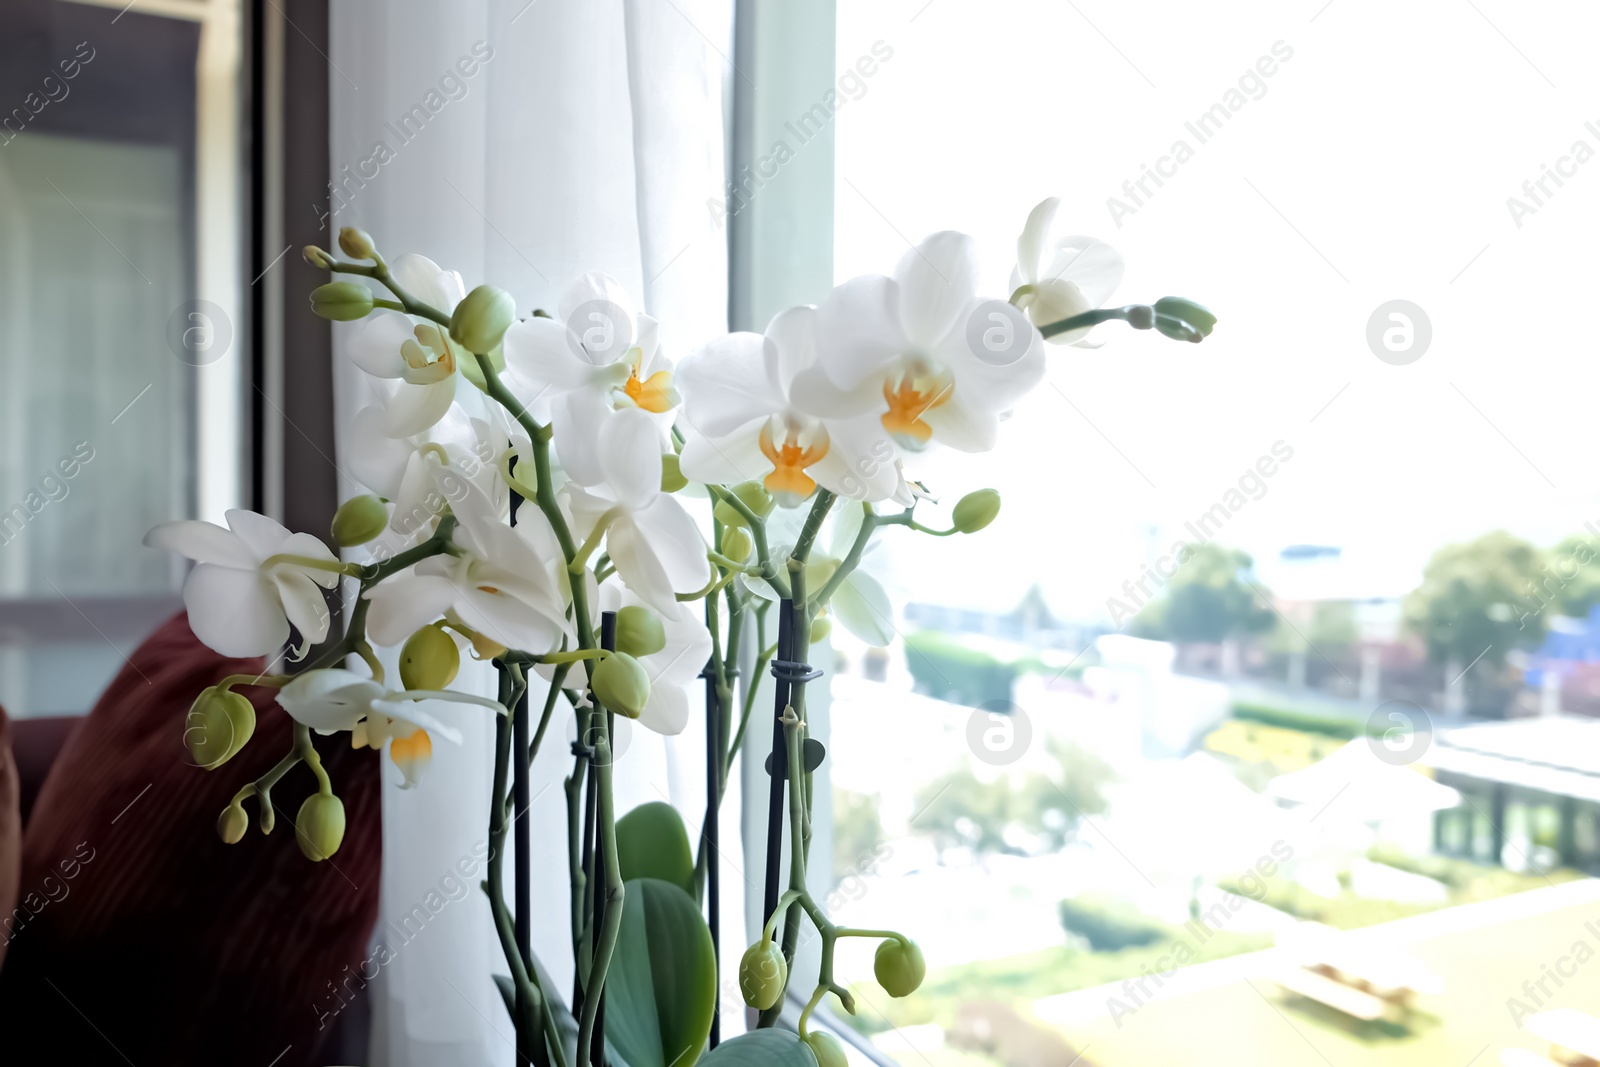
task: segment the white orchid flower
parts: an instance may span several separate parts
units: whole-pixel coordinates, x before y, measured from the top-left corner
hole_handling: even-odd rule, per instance
[[[872,539],[861,555],[858,564],[840,583],[823,606],[848,632],[870,645],[882,647],[890,644],[896,634],[893,604],[881,581],[873,574],[880,541]],[[816,595],[834,575],[856,540],[864,520],[863,505],[851,504],[834,508],[829,521],[830,530],[826,552],[817,546],[810,552],[805,570],[807,595]],[[781,599],[779,593],[760,576],[746,575],[740,579],[753,593],[774,603]],[[775,548],[775,558],[786,558],[792,550],[794,537],[798,532],[797,519],[791,521],[786,531],[781,520],[771,532],[789,539]]]
[[[758,479],[784,507],[795,507],[811,496],[818,485],[851,500],[911,499],[895,458],[897,452],[876,415],[869,412],[845,418],[818,418],[799,408],[790,395],[797,376],[817,366],[816,308],[807,306],[782,312],[771,321],[764,336],[742,331],[719,338],[687,357],[677,371],[686,396],[682,420],[688,432],[680,459],[683,476],[703,483],[728,484]]]
[[[711,570],[700,528],[675,497],[660,490],[662,446],[657,426],[644,411],[620,410],[602,424],[594,440],[579,437],[579,446],[593,449],[594,455],[582,455],[582,462],[594,466],[604,478],[588,488],[571,482],[561,492],[573,519],[573,534],[588,541],[604,528],[605,547],[620,579],[645,602],[663,613],[672,613],[678,604],[675,593],[698,591],[710,581]]]
[[[406,314],[389,310],[377,312],[357,325],[347,347],[352,361],[374,379],[391,383],[383,408],[383,433],[400,439],[424,432],[442,419],[456,398],[463,375],[477,386],[482,385],[475,358],[449,337],[449,330],[430,321],[419,321]],[[414,298],[449,316],[466,293],[461,274],[443,269],[425,257],[409,253],[398,258],[390,267],[394,280]]]
[[[501,522],[497,507],[480,488],[428,452],[423,457],[438,494],[447,501],[458,522],[453,535],[454,553],[431,557],[369,589],[368,634],[380,646],[398,645],[417,629],[450,613],[463,624],[506,647],[540,654],[556,648],[566,627],[564,599],[547,563],[529,538]],[[519,511],[519,526],[546,522],[543,514],[533,507]]]
[[[145,537],[144,545],[175,551],[197,562],[184,583],[183,594],[191,630],[206,645],[224,656],[247,657],[274,654],[290,638],[290,624],[299,632],[305,648],[326,638],[331,620],[321,590],[337,586],[339,561],[319,539],[307,533],[292,533],[271,518],[245,510],[230,510],[225,514],[227,529],[205,521],[176,521],[155,526]]]
[[[536,418],[547,419],[554,427],[557,458],[570,478],[582,485],[595,485],[604,477],[595,465],[595,439],[611,412],[634,409],[652,414],[664,439],[671,422],[671,411],[679,402],[671,364],[660,347],[656,320],[636,311],[630,297],[612,276],[590,271],[576,278],[559,299],[556,318],[531,317],[509,328],[503,346],[512,386]]]
[[[1018,261],[1011,278],[1012,291],[1025,290],[1014,299],[1038,328],[1101,307],[1121,282],[1124,271],[1123,259],[1113,247],[1098,239],[1079,235],[1057,236],[1052,233],[1060,198],[1046,198],[1032,210],[1018,240]],[[1051,344],[1099,347],[1085,340],[1092,327],[1086,327],[1047,338]]]
[[[506,515],[510,497],[500,471],[501,459],[507,452],[524,457],[532,452],[525,433],[507,431],[504,414],[491,409],[484,418],[469,418],[459,406],[452,406],[438,423],[421,433],[403,438],[388,436],[386,414],[381,405],[369,405],[356,413],[344,453],[351,476],[392,504],[390,530],[408,540],[430,531],[440,510],[448,503],[435,489],[432,471],[423,458],[431,452],[487,494],[498,514]]]
[[[892,441],[908,451],[921,451],[935,440],[965,452],[980,452],[994,447],[1001,415],[1043,379],[1044,341],[1023,315],[1004,301],[978,299],[975,244],[967,235],[946,231],[931,235],[902,258],[893,277],[862,276],[841,284],[819,305],[817,319],[818,366],[797,376],[793,394],[800,407],[820,417],[839,418],[874,412]]]
[[[485,698],[451,692],[392,692],[376,681],[340,667],[307,671],[280,688],[277,701],[293,719],[322,735],[349,731],[354,748],[371,747],[376,749],[389,742],[391,757],[404,776],[404,789],[418,784],[431,759],[433,736],[459,745],[463,739],[460,731],[439,719],[433,712],[448,705],[470,703],[502,710],[498,704]]]

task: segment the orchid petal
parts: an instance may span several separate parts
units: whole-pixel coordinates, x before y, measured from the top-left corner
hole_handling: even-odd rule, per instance
[[[263,656],[277,652],[289,637],[289,627],[271,584],[256,570],[242,570],[203,562],[192,570],[184,583],[183,595],[191,631],[206,645],[224,656],[237,657]]]
[[[1033,208],[1018,239],[1017,252],[1017,267],[1022,283],[1038,282],[1040,262],[1045,242],[1053,226],[1060,202],[1059,197],[1051,197],[1042,201]]]
[[[259,561],[233,531],[212,523],[196,520],[184,520],[159,524],[147,533],[143,543],[147,546],[175,552],[198,562],[253,571]]]
[[[909,343],[902,325],[900,311],[901,295],[896,281],[882,276],[862,276],[838,285],[819,305],[815,322],[819,367],[839,390],[849,394],[864,382],[878,383],[887,367],[904,353]]]
[[[893,623],[893,605],[884,589],[876,579],[857,569],[841,582],[831,598],[830,612],[848,632],[871,645],[881,647],[889,645],[897,632]]]
[[[954,231],[943,231],[931,235],[902,256],[894,276],[899,287],[901,324],[907,339],[916,347],[931,347],[956,329],[962,320],[962,314],[976,296],[978,271],[975,242],[970,236]]]
[[[457,598],[457,584],[440,575],[400,574],[391,577],[366,592],[364,596],[370,602],[367,618],[367,632],[372,641],[381,646],[393,646],[404,642],[415,630],[441,617]]]

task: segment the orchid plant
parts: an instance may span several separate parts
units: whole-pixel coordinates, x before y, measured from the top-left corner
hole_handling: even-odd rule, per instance
[[[708,678],[708,830],[752,720],[758,679],[777,652],[772,614],[789,612],[795,662],[836,623],[874,645],[893,635],[889,597],[861,564],[878,533],[893,526],[929,536],[978,533],[999,513],[999,494],[979,488],[956,503],[948,529],[919,521],[941,446],[976,453],[994,446],[1003,416],[1046,375],[1047,344],[1086,344],[1095,325],[1113,319],[1194,342],[1210,333],[1216,318],[1189,300],[1102,308],[1122,276],[1122,259],[1103,242],[1053,232],[1058,203],[1048,199],[1026,219],[1009,299],[982,296],[974,240],[957,232],[937,232],[906,253],[892,274],[847,280],[817,305],[783,311],[760,333],[730,333],[672,364],[653,320],[608,275],[584,273],[565,290],[556,309],[519,317],[513,297],[411,254],[388,262],[361,230],[340,231],[341,253],[307,247],[307,262],[338,276],[310,294],[315,313],[350,326],[348,353],[370,382],[373,402],[355,417],[347,465],[370,491],[340,506],[330,536],[345,555],[252,511],[229,511],[227,529],[197,520],[160,525],[145,540],[194,560],[183,594],[193,633],[225,656],[289,655],[302,671],[223,677],[194,700],[184,736],[198,765],[213,771],[241,754],[254,731],[254,709],[238,688],[267,685],[295,724],[292,750],[240,788],[217,822],[224,842],[239,843],[252,823],[273,830],[273,789],[302,762],[317,782],[294,821],[299,848],[314,862],[335,854],[344,836],[344,809],[318,756],[317,736],[345,735],[353,747],[387,748],[408,789],[424,782],[434,743],[460,743],[459,717],[484,708],[498,717],[487,894],[511,976],[502,982],[522,1056],[539,1065],[823,1064],[845,1063],[837,1041],[808,1023],[829,993],[853,1013],[853,998],[833,975],[834,944],[843,936],[880,938],[875,974],[890,996],[911,994],[925,973],[921,949],[902,932],[835,927],[805,886],[811,795],[804,681],[794,680],[777,718],[787,785],[789,886],[741,963],[738,984],[761,1027],[706,1052],[717,988],[716,963],[700,903],[711,862],[702,832],[697,856],[675,810],[651,804],[619,818],[613,804],[615,715],[668,735],[686,728],[694,679]],[[576,997],[570,1011],[528,946],[501,889],[514,773],[525,773],[563,700],[580,722],[567,789]],[[794,1033],[776,1028],[803,920],[821,936],[821,971]],[[453,688],[464,653],[498,672],[496,699]],[[324,592],[346,584],[346,627],[333,637]],[[374,647],[399,647],[396,686]],[[736,693],[740,656],[757,667]]]

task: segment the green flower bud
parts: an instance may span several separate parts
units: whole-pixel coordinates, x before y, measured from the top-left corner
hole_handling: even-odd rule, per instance
[[[764,518],[769,515],[775,506],[774,499],[759,482],[749,481],[731,487],[731,492],[737,497],[759,518]],[[727,527],[742,527],[746,525],[745,519],[739,511],[724,501],[719,500],[714,510],[715,517]]]
[[[222,841],[227,844],[236,844],[242,839],[249,827],[249,818],[242,806],[235,802],[228,805],[219,816],[217,823],[217,830]]]
[[[312,309],[318,316],[334,321],[354,321],[363,318],[373,310],[374,300],[371,290],[364,285],[352,282],[339,281],[327,283],[314,289],[310,297]]]
[[[340,505],[331,523],[330,531],[333,541],[341,547],[353,547],[365,544],[381,534],[388,522],[388,512],[383,500],[375,495],[365,494],[350,498]]]
[[[832,628],[831,618],[819,615],[811,622],[809,633],[809,642],[814,643],[819,643],[827,638],[831,634]]]
[[[208,770],[221,766],[244,746],[253,734],[256,722],[254,707],[245,696],[213,686],[203,690],[192,704],[185,721],[184,741],[197,765]]]
[[[788,970],[781,948],[777,943],[764,937],[759,942],[749,947],[742,957],[739,970],[739,984],[746,1005],[764,1012],[779,1001],[787,984]]]
[[[662,455],[662,473],[660,487],[663,493],[675,493],[684,488],[690,483],[681,473],[680,457],[676,453],[668,452]]]
[[[663,650],[667,641],[662,621],[658,614],[650,608],[638,605],[631,605],[622,608],[617,614],[615,642],[617,650],[634,657],[647,656]]]
[[[366,232],[354,227],[344,227],[339,231],[338,240],[339,246],[345,254],[356,260],[366,260],[373,259],[375,250],[372,239]]]
[[[336,852],[342,842],[346,824],[344,806],[337,796],[323,794],[319,792],[307,797],[296,816],[296,832],[297,842],[303,854],[314,862],[324,860]]]
[[[1209,309],[1197,303],[1183,298],[1165,297],[1153,304],[1155,315],[1155,328],[1166,336],[1176,339],[1197,342],[1210,335],[1218,319]]]
[[[882,942],[876,951],[874,961],[874,973],[879,983],[890,996],[896,998],[906,997],[920,987],[925,976],[926,968],[922,951],[913,941],[891,938]]]
[[[499,347],[506,332],[515,321],[515,302],[510,294],[494,286],[480,285],[467,294],[457,306],[451,317],[450,336],[472,353],[487,354]]]
[[[741,563],[749,558],[753,550],[753,539],[750,533],[742,527],[735,526],[725,529],[722,534],[721,553],[728,558]]]
[[[629,718],[638,718],[647,703],[650,693],[650,679],[642,665],[632,656],[622,652],[612,652],[604,657],[591,673],[591,687],[599,701],[608,709]]]
[[[806,1036],[804,1040],[817,1060],[819,1067],[848,1067],[849,1061],[840,1042],[830,1034],[814,1031]]]
[[[326,270],[332,270],[336,264],[334,258],[326,251],[314,245],[306,245],[302,251],[302,256],[305,262],[317,269]]]
[[[999,513],[1001,505],[1000,493],[993,489],[983,489],[966,494],[955,506],[952,517],[952,522],[955,529],[965,534],[975,533],[990,525]]]
[[[400,678],[405,689],[443,690],[456,678],[460,665],[460,655],[456,640],[437,626],[431,624],[420,628],[407,639],[400,653]]]

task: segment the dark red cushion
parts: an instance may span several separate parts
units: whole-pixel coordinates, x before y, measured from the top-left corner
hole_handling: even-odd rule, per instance
[[[293,817],[315,782],[303,765],[289,772],[273,792],[278,827],[267,837],[252,829],[239,845],[223,845],[214,829],[218,815],[241,785],[271,768],[291,746],[292,724],[265,688],[240,689],[257,705],[258,725],[249,745],[222,768],[207,772],[194,766],[183,743],[185,714],[197,692],[231,673],[257,673],[261,662],[226,659],[199,644],[181,614],[162,626],[136,652],[56,759],[30,818],[23,850],[21,909],[28,915],[14,932],[0,977],[0,1035],[31,1035],[52,1060],[73,1064],[204,1065],[258,1063],[289,1067],[319,1063],[318,1048],[332,1026],[330,991],[361,971],[378,908],[381,845],[378,758],[369,750],[352,750],[346,737],[319,738],[319,752],[347,811],[347,830],[341,849],[327,862],[305,860],[294,840]]]
[[[9,932],[12,927],[5,922],[6,917],[12,917],[16,905],[20,878],[22,822],[20,808],[19,777],[11,748],[11,730],[5,710],[0,707],[0,963],[4,962],[10,938]]]

